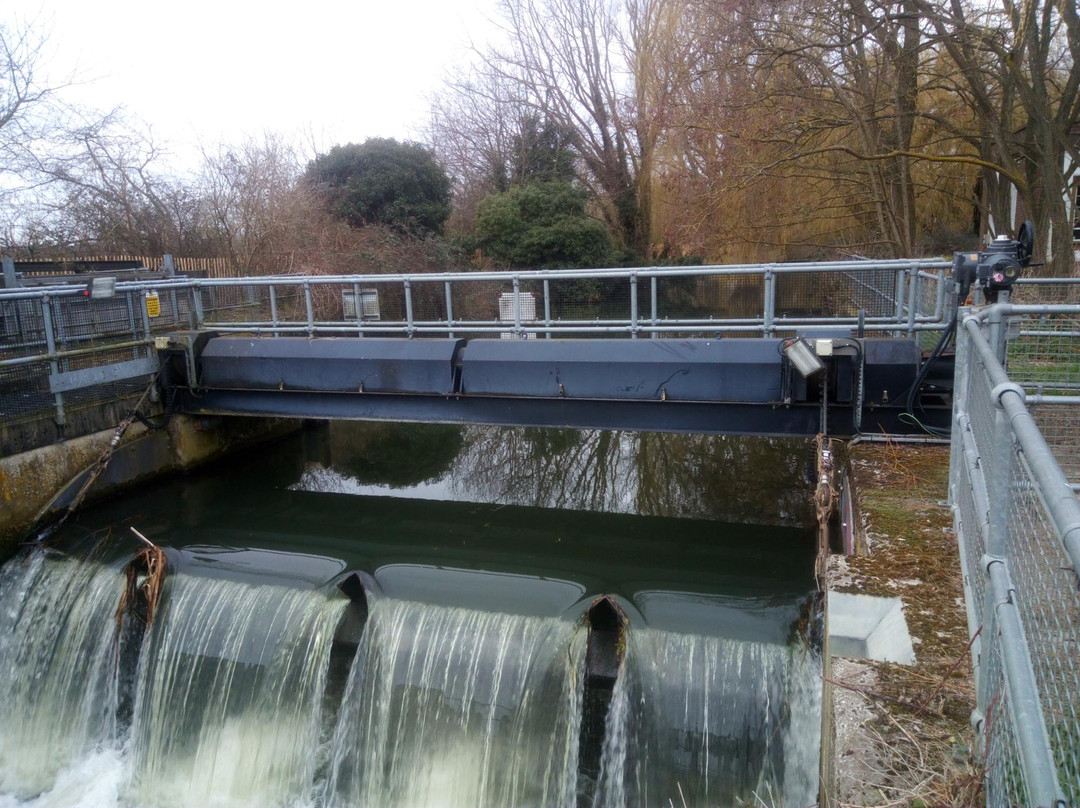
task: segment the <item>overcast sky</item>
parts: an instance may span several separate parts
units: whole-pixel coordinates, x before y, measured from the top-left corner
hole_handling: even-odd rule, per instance
[[[494,38],[495,0],[292,0],[280,3],[245,0],[186,0],[180,4],[128,0],[40,0],[36,16],[49,32],[49,74],[56,79],[77,70],[79,85],[69,90],[67,97],[104,110],[119,106],[151,126],[156,139],[167,140],[178,168],[194,161],[200,141],[208,145],[270,130],[298,135],[324,149],[339,142],[358,142],[372,136],[419,138],[427,119],[428,100],[450,68],[469,59],[469,41],[481,43]],[[29,3],[21,13],[35,15]]]

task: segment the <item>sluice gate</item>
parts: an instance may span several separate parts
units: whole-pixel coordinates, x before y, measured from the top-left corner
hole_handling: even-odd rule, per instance
[[[928,381],[917,398],[919,418],[912,417],[909,393],[917,384],[923,357],[917,342],[904,338],[853,339],[848,337],[671,339],[659,340],[569,339],[546,341],[471,339],[318,338],[288,337],[261,339],[202,332],[172,334],[164,343],[166,396],[177,409],[190,413],[622,429],[702,433],[849,436],[861,432],[902,434],[947,425],[950,387],[948,361],[937,370],[947,377]]]

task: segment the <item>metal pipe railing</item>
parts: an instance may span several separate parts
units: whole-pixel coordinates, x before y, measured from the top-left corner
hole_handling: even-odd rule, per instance
[[[1075,681],[1062,680],[1061,655],[1080,635],[1080,626],[1075,625],[1080,557],[1080,502],[1026,404],[1080,404],[1080,396],[1026,396],[1024,389],[1010,379],[1004,364],[1011,315],[1080,315],[1080,306],[1050,305],[1029,306],[1000,303],[964,317],[958,338],[953,453],[950,469],[950,497],[965,569],[965,590],[970,631],[975,638],[981,621],[980,643],[973,646],[977,698],[976,723],[995,743],[986,769],[992,805],[1064,806],[1077,795],[1072,751],[1056,747],[1080,728],[1063,708],[1080,700]],[[986,671],[987,648],[1001,664]],[[993,728],[985,724],[992,712],[996,716]],[[968,582],[975,579],[983,581],[978,591]],[[1051,626],[1043,624],[1048,614],[1056,615]],[[1056,727],[1053,737],[1047,728],[1052,718]],[[1021,776],[1008,774],[1017,765]],[[973,603],[981,591],[982,604]],[[1064,662],[1067,672],[1074,660]]]

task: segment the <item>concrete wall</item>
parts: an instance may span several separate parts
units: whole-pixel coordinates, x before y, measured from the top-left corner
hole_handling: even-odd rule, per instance
[[[89,491],[87,500],[115,493],[122,488],[164,473],[186,470],[221,457],[229,452],[273,438],[299,428],[301,422],[281,419],[175,416],[166,429],[152,431],[137,423],[129,428],[107,467]],[[0,459],[0,561],[6,559],[40,519],[43,524],[69,506],[112,439],[115,430],[110,429],[13,455]]]

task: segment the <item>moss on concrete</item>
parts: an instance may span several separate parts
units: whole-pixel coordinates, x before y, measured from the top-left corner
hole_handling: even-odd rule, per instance
[[[263,440],[271,439],[299,427],[299,421],[255,418],[210,418],[194,416],[177,416],[171,420],[167,432],[150,433],[142,424],[133,424],[126,432],[108,470],[90,490],[90,499],[112,494],[124,487],[160,474],[189,469]],[[0,561],[7,559],[47,510],[62,510],[71,499],[70,494],[81,485],[81,476],[94,466],[108,447],[116,430],[110,429],[0,459]],[[155,443],[151,451],[137,449],[148,441]]]

